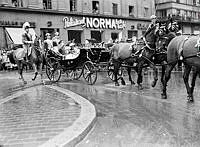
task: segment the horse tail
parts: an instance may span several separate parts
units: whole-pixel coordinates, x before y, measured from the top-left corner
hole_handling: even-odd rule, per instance
[[[9,54],[8,53],[8,57],[10,61],[12,64],[16,64],[15,57],[14,58],[15,55],[13,51]]]

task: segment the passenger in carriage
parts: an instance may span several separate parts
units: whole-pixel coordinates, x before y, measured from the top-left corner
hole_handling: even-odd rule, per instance
[[[60,33],[56,32],[54,37],[52,38],[53,44],[53,46],[58,46],[60,41],[61,41],[60,38],[59,34]]]
[[[46,40],[44,40],[44,48],[45,50],[49,50],[53,48],[53,40],[52,42],[50,33],[46,33],[45,37],[46,35]]]

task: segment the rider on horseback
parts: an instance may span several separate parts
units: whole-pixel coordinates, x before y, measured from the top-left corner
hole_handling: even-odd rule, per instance
[[[150,37],[151,38],[149,35],[151,34],[151,31],[158,27],[156,23],[156,18],[158,18],[154,15],[153,15],[149,18],[151,18],[151,22],[148,27],[146,31],[143,36],[143,39],[148,48],[152,49],[156,49],[156,45],[154,39],[153,41],[153,37],[151,40],[145,40]]]
[[[23,25],[23,28],[25,32],[22,34],[22,40],[23,46],[25,57],[25,61],[28,62],[28,51],[33,43],[32,38],[32,36],[29,32],[30,24],[27,22],[26,21]]]

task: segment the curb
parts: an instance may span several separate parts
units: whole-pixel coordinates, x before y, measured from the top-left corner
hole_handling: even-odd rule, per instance
[[[55,86],[45,85],[47,87],[56,90],[69,96],[73,99],[78,103],[80,104],[81,108],[80,116],[79,117],[71,126],[67,128],[60,134],[56,136],[52,139],[41,145],[38,147],[73,147],[83,139],[88,133],[91,130],[95,123],[96,119],[96,111],[94,105],[89,102],[89,101],[77,94],[76,94],[69,90]]]

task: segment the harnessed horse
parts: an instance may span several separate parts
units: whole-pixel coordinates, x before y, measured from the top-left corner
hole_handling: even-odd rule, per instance
[[[165,74],[163,82],[162,94],[161,94],[163,99],[165,99],[167,98],[166,91],[167,82],[168,82],[170,78],[171,72],[179,60],[183,60],[181,61],[183,62],[185,67],[183,77],[187,92],[188,96],[188,100],[189,102],[193,102],[194,101],[193,97],[193,93],[195,85],[196,78],[199,70],[200,68],[200,58],[198,55],[198,48],[195,48],[196,42],[197,44],[198,37],[193,35],[182,35],[176,37],[170,42],[168,47],[167,50],[167,59],[168,65],[167,65]],[[194,70],[191,83],[191,87],[188,82],[190,72],[192,68],[193,66],[194,68]]]
[[[135,56],[131,56],[133,55],[132,50],[130,47],[131,45],[131,43],[119,43],[114,45],[111,49],[111,55],[114,67],[114,76],[115,80],[114,81],[116,86],[119,86],[118,80],[117,79],[118,71],[122,63],[125,62],[128,66],[127,71],[128,69],[129,81],[132,83],[130,84],[134,84],[134,80],[133,82],[130,74],[131,70],[131,65],[132,67],[133,63],[137,63],[137,65],[135,69],[138,75],[137,83],[139,87],[140,88],[141,88],[142,78],[142,70],[145,64],[146,64],[152,68],[153,68],[154,80],[152,83],[152,87],[154,87],[156,84],[158,78],[157,77],[158,74],[157,69],[152,61],[151,61],[153,56],[155,53],[155,49],[150,46],[149,43],[150,42],[155,43],[158,37],[158,35],[156,32],[158,31],[156,27],[155,27],[148,33],[150,34],[146,35],[145,46],[139,51],[139,55]],[[123,86],[125,83],[125,81],[121,78]]]
[[[42,50],[41,41],[39,37],[37,35],[34,40],[34,42],[31,46],[31,52],[29,56],[30,62],[32,65],[35,73],[33,78],[31,79],[34,80],[35,80],[38,74],[39,71],[41,76],[41,81],[43,84],[42,68],[44,59],[44,55]],[[18,72],[20,75],[20,79],[24,82],[22,83],[27,84],[27,81],[24,79],[23,74],[23,70],[25,65],[27,65],[27,64],[23,58],[21,59],[20,59],[16,56],[19,54],[23,54],[24,50],[23,48],[19,48],[15,50],[9,55],[10,62],[14,64],[16,63],[18,67]]]

